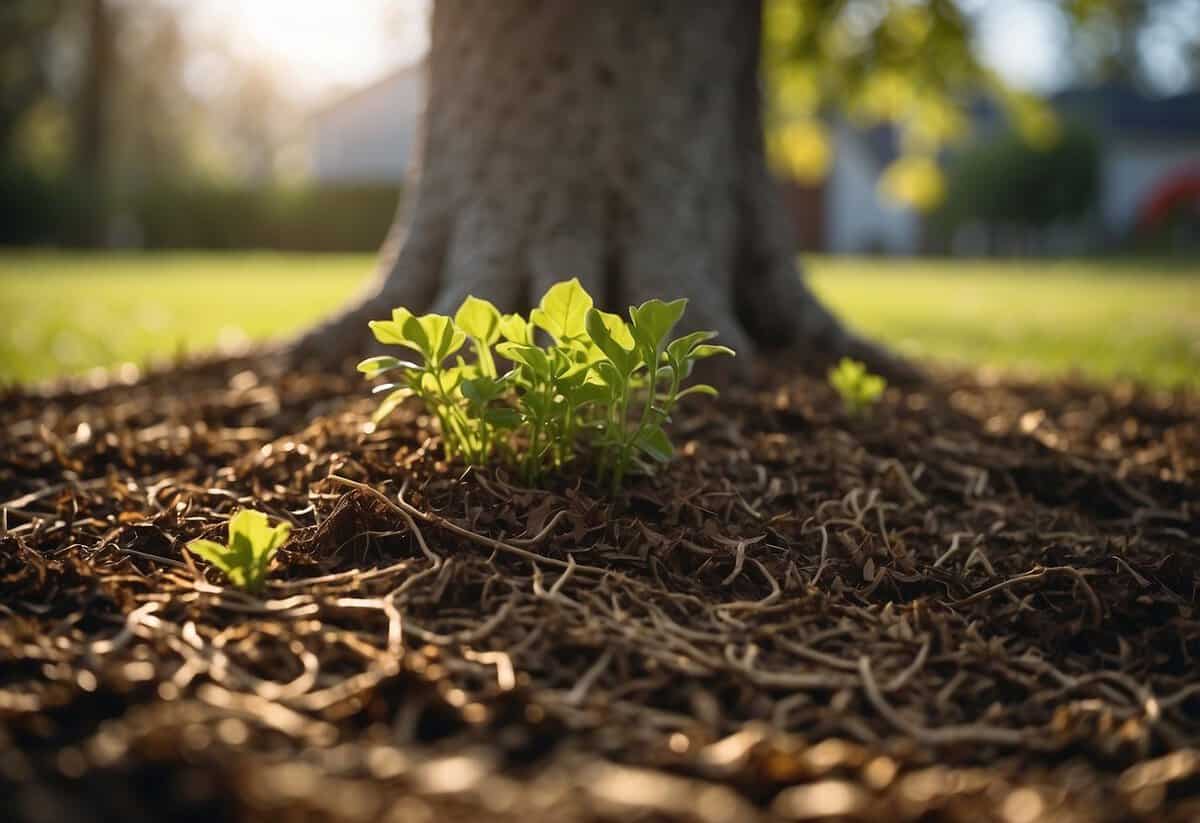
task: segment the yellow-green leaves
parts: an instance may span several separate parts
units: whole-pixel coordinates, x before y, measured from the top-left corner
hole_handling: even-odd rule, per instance
[[[489,377],[496,377],[496,370],[490,348],[500,339],[501,314],[490,301],[468,296],[455,315],[454,324],[471,339],[482,372]]]
[[[544,469],[569,463],[581,442],[594,450],[601,475],[617,489],[630,469],[670,460],[674,452],[665,429],[676,401],[690,394],[716,395],[714,388],[700,384],[682,387],[696,360],[733,351],[708,343],[714,332],[696,332],[671,341],[670,335],[683,316],[687,301],[650,300],[629,310],[629,320],[597,309],[577,279],[553,284],[527,319],[517,314],[502,315],[490,302],[469,296],[452,318],[439,315],[415,316],[403,308],[395,309],[391,320],[370,324],[379,341],[409,348],[422,355],[422,364],[387,356],[365,359],[357,368],[370,378],[399,370],[400,378],[375,390],[387,393],[376,419],[393,410],[406,396],[418,395],[438,419],[446,455],[479,464],[496,454],[520,468],[528,481],[535,482]],[[452,366],[444,361],[460,349],[468,337],[477,356],[472,364],[457,355]],[[499,376],[492,352],[514,365],[510,372]],[[550,345],[540,345],[538,334],[549,335]]]
[[[286,541],[291,529],[290,523],[282,522],[272,528],[269,523],[267,516],[260,512],[246,509],[237,513],[230,519],[228,528],[229,534],[226,545],[203,539],[194,540],[188,544],[189,551],[221,570],[232,585],[253,592],[260,590],[271,562],[278,549]]]
[[[501,315],[494,305],[487,301],[469,295],[454,316],[454,324],[470,338],[481,341],[489,345],[493,344],[499,339]]]
[[[583,336],[584,319],[592,305],[592,296],[582,289],[578,278],[572,278],[561,283],[555,283],[543,297],[537,308],[528,314],[530,322],[550,335],[556,343],[563,343]]]
[[[460,349],[465,342],[467,336],[456,327],[451,318],[436,314],[416,316],[402,307],[393,311],[393,319],[389,321],[370,321],[369,326],[379,342],[404,346],[420,353],[427,363],[440,363]]]
[[[617,315],[593,309],[586,314],[586,329],[591,340],[622,376],[626,376],[632,373],[637,364],[634,338],[625,322]]]
[[[522,344],[532,344],[534,330],[527,319],[518,314],[506,314],[501,317],[499,328],[501,334],[506,341]]]
[[[830,370],[828,377],[830,383],[842,399],[844,408],[848,414],[858,417],[865,415],[880,399],[886,387],[886,381],[883,377],[869,373],[865,365],[858,361],[843,357],[836,368]]]

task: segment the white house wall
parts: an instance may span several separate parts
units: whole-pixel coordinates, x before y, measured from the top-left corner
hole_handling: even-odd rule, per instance
[[[1105,225],[1120,238],[1134,228],[1139,210],[1153,191],[1173,173],[1184,169],[1200,167],[1200,141],[1193,139],[1186,141],[1126,137],[1111,139],[1105,147],[1102,178],[1102,209]]]
[[[883,170],[873,157],[859,135],[843,124],[833,130],[835,156],[826,186],[826,247],[832,253],[855,254],[874,252],[908,255],[918,252],[920,239],[920,218],[910,209],[888,202],[878,189],[879,177]]]
[[[408,69],[318,115],[314,122],[311,154],[313,179],[322,184],[387,184],[403,181],[415,144],[417,128],[424,103],[424,72]]]

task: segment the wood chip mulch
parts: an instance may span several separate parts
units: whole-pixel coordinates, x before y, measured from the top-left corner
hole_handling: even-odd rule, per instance
[[[695,400],[672,425],[680,457],[657,477],[636,477],[617,500],[595,487],[584,467],[571,467],[544,489],[528,489],[501,468],[447,466],[419,406],[405,407],[375,430],[366,386],[351,373],[276,373],[250,358],[158,373],[125,386],[0,392],[0,818],[17,821],[288,820],[500,821],[689,820],[717,823],[785,819],[968,821],[1200,820],[1200,395],[1073,382],[1023,382],[955,372],[922,389],[892,390],[869,420],[848,419],[824,383],[777,373],[715,401]],[[223,539],[229,515],[247,505],[294,524],[262,599],[237,592],[183,550],[196,536]]]

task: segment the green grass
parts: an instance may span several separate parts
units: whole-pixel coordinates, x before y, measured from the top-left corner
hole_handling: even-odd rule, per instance
[[[820,258],[808,262],[813,288],[853,325],[914,355],[1047,374],[1076,370],[1093,377],[1129,376],[1158,386],[1200,385],[1200,264],[1129,260],[1113,262],[981,262]],[[371,255],[336,256],[217,253],[150,255],[95,255],[48,253],[0,253],[0,382],[37,380],[125,362],[143,363],[184,351],[202,351],[224,342],[266,338],[302,328],[349,296],[373,268]]]

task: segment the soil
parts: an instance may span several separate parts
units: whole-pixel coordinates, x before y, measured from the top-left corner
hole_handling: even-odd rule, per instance
[[[1200,819],[1200,396],[1076,382],[1027,382],[948,372],[923,388],[890,391],[868,419],[848,418],[825,383],[801,375],[771,374],[716,401],[696,398],[672,425],[680,456],[657,476],[635,477],[617,499],[595,486],[581,464],[533,490],[501,469],[444,465],[428,419],[413,405],[374,429],[367,387],[351,373],[274,373],[253,359],[193,366],[99,388],[13,389],[0,396],[0,816],[13,820],[641,820],[892,819],[958,821]],[[294,523],[262,598],[239,593],[183,549],[197,536],[223,539],[229,514],[247,505]]]

